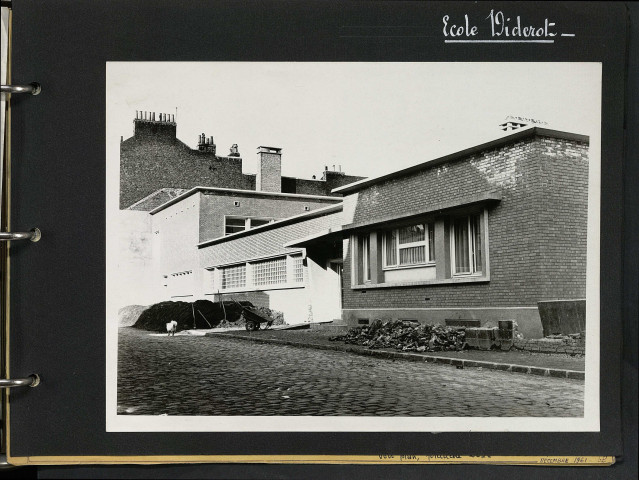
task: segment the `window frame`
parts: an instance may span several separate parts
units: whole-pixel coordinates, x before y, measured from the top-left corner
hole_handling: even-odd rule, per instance
[[[370,232],[365,234],[361,235],[361,252],[362,262],[361,260],[362,268],[362,279],[364,283],[371,282],[370,257],[371,252],[370,245]]]
[[[224,236],[227,236],[242,232],[268,224],[275,222],[277,219],[273,217],[254,217],[238,215],[224,215]],[[228,220],[244,220],[244,228],[235,232],[227,233]],[[252,223],[255,220],[267,222],[261,225],[253,226]]]
[[[382,236],[382,270],[390,270],[408,268],[412,268],[435,265],[434,230],[434,222],[423,221],[400,226],[392,229],[382,230],[380,232]],[[402,249],[418,247],[424,246],[424,255],[427,260],[418,263],[404,264],[400,264],[400,253]],[[399,230],[407,227],[416,226],[422,225],[425,231],[423,240],[401,244],[399,240]],[[396,264],[388,264],[387,251],[387,233],[394,232],[396,239],[395,254],[396,260]],[[433,236],[433,247],[432,252],[430,247],[431,231]]]
[[[306,286],[307,273],[306,269],[305,258],[303,251],[294,253],[263,258],[258,258],[240,262],[210,267],[204,267],[212,278],[207,280],[209,284],[208,290],[214,290],[213,294],[218,292],[222,293],[226,293],[250,291],[260,291],[295,288],[301,288]],[[278,283],[265,283],[257,284],[255,281],[255,274],[254,267],[258,264],[271,261],[283,261],[285,262],[285,281]],[[244,283],[242,286],[224,287],[224,270],[228,268],[235,268],[238,267],[244,267]],[[301,265],[301,275],[296,275],[295,265],[297,259]]]
[[[483,226],[484,216],[483,212],[475,212],[451,217],[449,237],[450,235],[450,262],[451,278],[468,277],[479,277],[484,276],[483,258],[485,257],[484,248],[485,241],[483,236],[485,227]],[[456,221],[460,219],[466,219],[467,223],[469,271],[465,272],[456,272],[456,253],[455,255],[456,245],[455,235]],[[478,235],[480,239],[479,252],[480,258],[477,263],[477,248],[476,239]],[[475,222],[473,222],[473,218],[477,218],[477,225],[479,225],[479,233],[476,232]]]

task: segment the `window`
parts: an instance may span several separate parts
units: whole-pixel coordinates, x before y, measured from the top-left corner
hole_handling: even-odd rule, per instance
[[[292,254],[262,260],[250,261],[222,267],[206,267],[207,274],[204,279],[206,288],[213,290],[214,281],[220,290],[238,289],[255,290],[262,288],[290,288],[303,286],[305,278],[303,255],[299,254]]]
[[[293,268],[293,283],[304,283],[304,267],[302,255],[292,256]]]
[[[425,264],[435,261],[434,251],[434,228],[432,223],[421,223],[419,224],[407,226],[385,232],[383,239],[383,249],[384,267],[395,267]]]
[[[481,225],[481,215],[477,214],[463,217],[454,218],[452,222],[451,243],[452,271],[452,275],[470,275],[482,273],[482,252]]]
[[[246,220],[243,218],[235,218],[227,217],[226,220],[225,231],[225,235],[229,235],[235,233],[243,231],[246,229]]]
[[[467,208],[424,216],[428,221],[406,223],[395,228],[389,229],[380,224],[380,230],[354,234],[350,237],[351,253],[351,286],[356,289],[393,287],[399,285],[427,285],[434,284],[484,282],[490,281],[487,221],[489,211],[485,208],[480,211]]]
[[[257,286],[263,285],[284,284],[286,283],[286,257],[280,257],[282,258],[271,259],[254,263],[252,264],[253,272],[253,284]]]
[[[229,235],[253,228],[271,223],[276,220],[273,218],[257,218],[249,217],[229,216],[225,216],[225,235]]]
[[[235,288],[245,287],[246,283],[246,264],[237,265],[221,268],[221,277],[222,289],[226,289]]]
[[[361,254],[362,274],[362,281],[366,282],[371,280],[370,254],[370,235],[367,234],[360,237],[360,250]]]

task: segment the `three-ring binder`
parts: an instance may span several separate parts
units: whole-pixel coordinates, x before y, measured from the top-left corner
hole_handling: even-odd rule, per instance
[[[38,228],[34,228],[28,232],[0,232],[0,241],[30,240],[33,242],[39,241],[41,237],[41,232]]]
[[[41,91],[41,86],[38,82],[33,82],[27,85],[0,85],[0,92],[5,93],[27,93],[33,95],[38,95]]]
[[[0,388],[28,387],[35,387],[39,385],[40,381],[40,377],[36,374],[33,374],[25,378],[7,379],[0,379]]]
[[[20,387],[35,387],[39,385],[40,381],[40,377],[36,374],[32,374],[25,378],[4,379],[0,379],[0,389]],[[34,228],[27,232],[0,232],[0,241],[6,241],[29,240],[33,242],[39,241],[41,237],[41,232],[38,228]],[[24,93],[34,95],[38,95],[41,91],[41,85],[35,81],[27,85],[0,85],[0,93],[17,94]],[[0,462],[3,464],[6,462]]]

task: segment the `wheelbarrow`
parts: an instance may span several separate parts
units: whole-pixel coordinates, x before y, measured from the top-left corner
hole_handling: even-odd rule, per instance
[[[264,328],[266,329],[270,327],[274,320],[271,318],[262,314],[255,309],[250,307],[246,307],[242,306],[242,315],[245,321],[245,327],[247,331],[252,331],[259,330],[262,324],[266,324]]]

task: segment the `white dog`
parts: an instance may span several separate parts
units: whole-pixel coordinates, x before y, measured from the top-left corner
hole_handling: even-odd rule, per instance
[[[174,320],[166,324],[166,328],[169,336],[173,335],[174,336],[177,329],[177,325],[178,325],[177,321]]]

